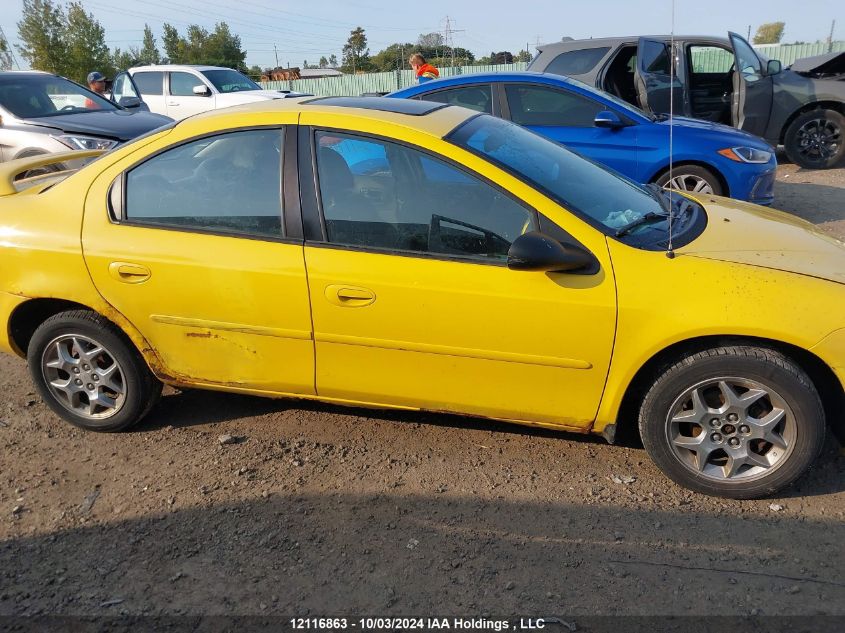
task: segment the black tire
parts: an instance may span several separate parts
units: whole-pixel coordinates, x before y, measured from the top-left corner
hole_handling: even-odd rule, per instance
[[[808,470],[821,452],[826,430],[823,408],[818,392],[805,372],[786,356],[772,349],[741,346],[731,346],[705,350],[688,356],[663,369],[643,399],[639,415],[639,428],[644,447],[660,470],[681,486],[709,495],[739,499],[751,499],[766,496],[791,483]],[[703,426],[689,425],[691,439],[699,441],[698,427],[709,447],[715,445],[708,440],[719,435],[719,448],[710,452],[705,469],[697,465],[698,452],[670,439],[674,427],[669,418],[693,417],[694,410],[679,410],[679,405],[694,388],[699,394],[712,397],[714,387],[708,383],[722,377],[754,384],[768,393],[757,405],[765,415],[766,403],[780,402],[784,413],[781,434],[790,438],[786,450],[752,437],[740,437],[743,426],[746,432],[755,426],[741,423],[751,417],[741,417],[738,422],[728,422],[725,410],[724,428],[704,428],[716,423],[721,414],[706,410]],[[725,470],[735,450],[770,452],[767,461],[780,454],[779,461],[761,469],[749,464],[738,467],[747,474],[729,475]],[[731,442],[742,442],[739,446],[727,445],[728,432]],[[742,397],[744,392],[734,391]],[[787,423],[791,432],[786,433]],[[711,404],[705,399],[705,407]]]
[[[88,430],[102,432],[113,432],[125,430],[137,423],[151,410],[161,395],[162,385],[153,375],[132,343],[119,328],[99,314],[86,310],[74,310],[57,314],[47,319],[37,328],[28,346],[27,355],[29,370],[38,392],[47,405],[63,419],[78,427]],[[52,387],[46,373],[51,372],[61,372],[53,381],[64,381],[64,375],[68,376],[67,385],[74,377],[69,370],[50,369],[46,364],[48,358],[60,346],[58,340],[67,343],[70,335],[98,344],[105,352],[90,364],[102,364],[106,358],[117,366],[117,375],[122,393],[114,400],[120,404],[109,411],[109,407],[102,407],[104,411],[90,415],[75,412],[69,397],[63,397]],[[84,368],[89,365],[74,367],[79,379],[85,377]],[[89,402],[87,392],[81,396],[83,405]],[[108,390],[104,383],[96,387]],[[92,380],[100,380],[99,375]]]
[[[710,170],[699,165],[683,164],[673,166],[673,176],[675,179],[685,176],[689,177],[683,180],[690,185],[685,189],[691,193],[697,193],[692,189],[697,178],[706,182],[711,191],[704,191],[705,195],[709,193],[713,195],[724,195],[724,188],[718,176]],[[668,169],[657,176],[653,181],[661,187],[666,187],[670,181]]]
[[[784,136],[784,145],[787,156],[795,164],[807,169],[827,169],[833,167],[845,157],[845,116],[838,111],[826,109],[815,109],[801,114],[790,124]]]

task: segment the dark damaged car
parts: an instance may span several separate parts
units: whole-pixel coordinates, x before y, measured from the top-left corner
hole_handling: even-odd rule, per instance
[[[739,35],[730,32],[729,37],[674,36],[674,50],[670,36],[624,37],[563,41],[542,46],[528,69],[570,76],[609,92],[655,115],[667,114],[670,110],[670,70],[674,77],[671,100],[673,113],[732,125],[761,137],[774,146],[782,144],[791,160],[804,168],[829,168],[840,162],[845,154],[845,52],[800,59],[784,70],[779,60],[770,60],[756,51]]]
[[[110,149],[159,127],[172,123],[172,119],[146,111],[139,100],[119,106],[91,91],[63,77],[37,71],[0,72],[0,162],[71,150],[91,150]],[[32,176],[49,168],[45,167],[26,173]]]

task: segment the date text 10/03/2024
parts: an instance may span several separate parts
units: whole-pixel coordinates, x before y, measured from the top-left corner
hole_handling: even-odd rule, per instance
[[[307,618],[290,618],[290,624],[293,630],[314,630],[325,631],[350,629],[371,630],[417,630],[421,631],[446,630],[472,631],[540,630],[545,628],[546,622],[543,618],[519,618],[514,621],[502,619],[444,617],[388,617],[336,618],[305,617]]]

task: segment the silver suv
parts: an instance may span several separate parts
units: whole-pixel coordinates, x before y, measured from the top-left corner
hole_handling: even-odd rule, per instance
[[[141,110],[140,103],[129,103],[134,109],[120,107],[91,91],[63,77],[36,71],[0,72],[0,162],[43,154],[73,150],[108,149],[171,122],[170,118]]]

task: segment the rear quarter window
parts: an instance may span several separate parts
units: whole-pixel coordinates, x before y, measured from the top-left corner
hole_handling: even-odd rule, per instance
[[[591,71],[597,64],[609,51],[611,47],[600,47],[569,51],[560,54],[549,64],[545,70],[547,72],[562,75],[581,75]]]
[[[139,91],[143,95],[163,95],[163,79],[164,73],[160,71],[155,71],[151,72],[138,72],[132,75],[132,78]]]

